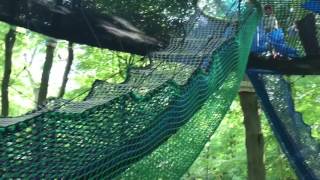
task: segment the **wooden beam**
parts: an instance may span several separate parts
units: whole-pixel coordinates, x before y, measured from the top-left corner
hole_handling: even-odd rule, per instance
[[[265,180],[266,178],[264,159],[264,141],[262,132],[261,127],[261,120],[259,114],[259,108],[258,103],[257,96],[255,92],[247,92],[243,91],[239,92],[240,102],[243,113],[245,129],[246,139],[247,164],[247,169],[248,175],[247,180]]]
[[[316,56],[308,58],[306,57],[293,59],[291,60],[287,58],[268,58],[261,56],[254,55],[250,55],[247,67],[249,69],[256,69],[273,71],[280,74],[289,75],[320,75],[320,56]]]

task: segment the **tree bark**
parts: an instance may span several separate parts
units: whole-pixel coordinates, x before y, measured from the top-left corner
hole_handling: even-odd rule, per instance
[[[12,64],[12,51],[15,43],[16,37],[15,28],[11,27],[10,28],[10,29],[6,35],[5,38],[5,58],[4,71],[2,83],[1,92],[2,95],[1,102],[2,107],[1,112],[1,116],[6,117],[9,115],[9,98],[8,91],[10,80]]]
[[[241,105],[244,117],[244,121],[246,136],[247,162],[248,160],[248,180],[265,180],[265,167],[263,158],[264,152],[264,144],[263,135],[261,131],[261,123],[260,118],[258,112],[258,104],[256,94],[255,92],[248,92],[244,91],[239,93]]]
[[[70,72],[74,57],[73,47],[73,43],[69,42],[68,47],[68,56],[67,63],[64,74],[63,79],[63,80],[59,93],[58,97],[61,98],[64,96],[66,87],[68,80],[68,76]]]
[[[47,40],[46,57],[45,63],[44,63],[42,75],[41,81],[38,98],[37,103],[38,106],[42,105],[45,101],[47,97],[48,85],[50,73],[52,67],[53,61],[54,53],[56,46],[56,41],[51,39],[49,40]]]

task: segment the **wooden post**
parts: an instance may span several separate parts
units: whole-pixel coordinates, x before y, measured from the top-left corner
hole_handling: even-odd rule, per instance
[[[264,154],[264,144],[263,135],[261,129],[261,123],[258,111],[258,103],[256,94],[247,76],[242,83],[239,94],[240,98],[240,102],[242,109],[244,117],[244,121],[246,137],[247,162],[248,170],[248,180],[265,180],[265,168],[263,156]]]

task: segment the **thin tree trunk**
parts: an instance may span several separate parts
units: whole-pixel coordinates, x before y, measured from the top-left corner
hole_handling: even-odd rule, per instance
[[[42,105],[45,101],[47,97],[48,87],[49,78],[51,69],[52,68],[54,53],[56,46],[56,41],[51,39],[49,40],[47,40],[46,57],[45,63],[44,63],[42,75],[41,81],[38,98],[37,103],[38,106]]]
[[[10,81],[11,72],[12,64],[12,51],[15,43],[16,37],[15,28],[11,27],[10,28],[10,29],[6,35],[5,38],[5,58],[4,71],[1,90],[2,95],[1,102],[2,107],[1,112],[1,116],[6,117],[9,115],[9,100],[8,89]]]
[[[263,135],[261,129],[261,123],[260,118],[258,112],[258,106],[257,97],[255,92],[243,91],[239,93],[241,105],[244,117],[244,121],[246,136],[247,162],[248,160],[248,180],[265,180],[265,167],[263,158],[264,152],[264,144]]]
[[[67,63],[64,74],[63,79],[62,85],[60,89],[58,97],[61,98],[64,96],[66,87],[68,80],[68,76],[70,72],[74,57],[73,47],[73,43],[69,42],[68,47],[68,56]]]

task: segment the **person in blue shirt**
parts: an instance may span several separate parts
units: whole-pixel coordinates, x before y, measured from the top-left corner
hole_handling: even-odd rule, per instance
[[[275,59],[280,56],[294,57],[297,56],[297,50],[288,46],[285,41],[285,37],[282,28],[279,28],[278,22],[276,18],[273,13],[273,10],[271,5],[265,5],[264,8],[264,15],[258,28],[257,29],[257,33],[254,39],[254,43],[253,43],[251,51],[258,54],[261,54],[262,56],[271,57]],[[296,30],[291,27],[291,33]]]

